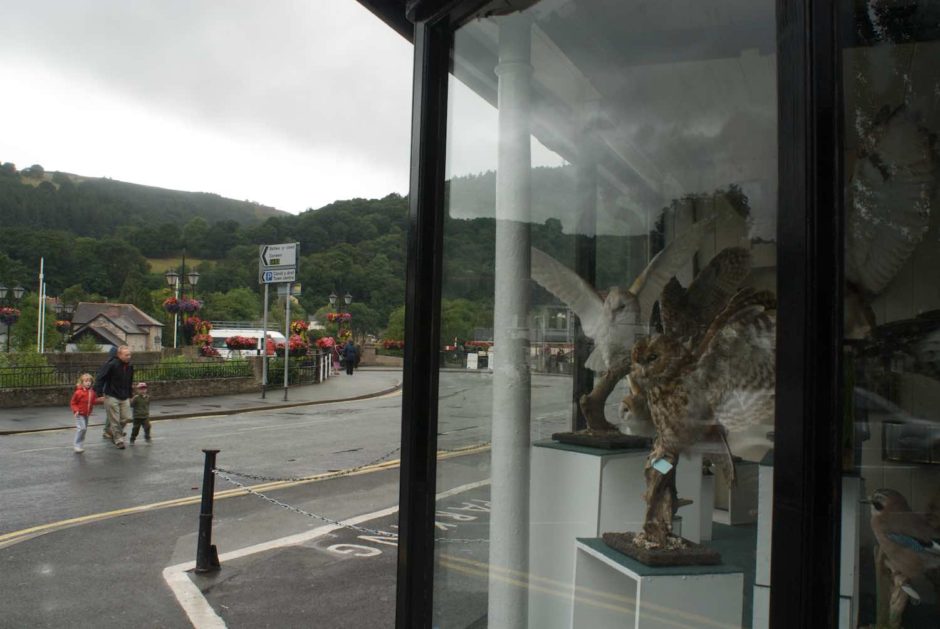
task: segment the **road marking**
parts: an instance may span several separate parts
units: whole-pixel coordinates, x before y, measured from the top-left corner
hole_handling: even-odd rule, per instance
[[[0,550],[47,533],[63,529],[119,517],[180,506],[200,503],[201,496],[195,495],[165,501],[72,518],[35,526],[3,534],[0,534]],[[335,472],[325,472],[299,481],[274,481],[246,487],[246,489],[238,488],[216,492],[214,496],[216,500],[247,495],[249,489],[256,491],[272,491],[335,478]],[[401,460],[395,459],[368,466],[347,475],[349,476],[366,474],[399,466]],[[489,445],[484,444],[479,446],[458,451],[438,454],[438,459],[446,459],[487,450]]]
[[[190,561],[168,567],[163,570],[164,580],[171,589],[195,629],[225,629],[227,626],[187,573],[195,568],[195,561]],[[340,525],[330,524],[308,531],[253,545],[225,553],[219,556],[220,563],[282,547],[302,544],[349,525],[355,525],[397,513],[400,507],[395,506],[343,520]],[[490,479],[483,480],[456,487],[436,495],[438,500],[490,484]]]

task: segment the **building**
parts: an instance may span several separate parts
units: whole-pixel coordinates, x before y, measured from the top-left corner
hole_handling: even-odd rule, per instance
[[[72,340],[76,341],[86,335],[93,335],[99,344],[116,346],[127,345],[133,351],[159,351],[162,347],[162,334],[163,324],[148,315],[132,304],[79,302],[72,317]]]
[[[940,307],[940,214],[937,210],[940,28],[935,6],[914,0],[826,1],[611,2],[607,0],[359,0],[415,46],[408,286],[403,412],[397,627],[518,627],[651,626],[855,627],[885,623],[890,613],[910,627],[937,627],[936,605],[911,606],[902,576],[891,581],[887,547],[878,542],[861,499],[882,487],[897,491],[921,514],[939,508],[937,332]],[[669,272],[687,289],[726,250],[747,253],[751,272],[733,284],[776,294],[773,417],[762,417],[745,465],[760,479],[730,498],[753,500],[757,523],[712,527],[706,480],[692,462],[691,484],[681,491],[694,502],[681,508],[683,534],[723,548],[729,570],[674,569],[672,581],[664,571],[638,567],[593,539],[609,529],[602,513],[621,508],[644,489],[643,473],[601,480],[592,461],[628,459],[630,455],[584,454],[532,438],[532,426],[544,420],[534,401],[541,394],[529,367],[533,229],[549,217],[560,221],[569,237],[548,253],[592,287],[625,250],[649,263],[660,247],[695,239],[695,249],[669,264]],[[486,550],[465,562],[440,530],[436,495],[457,481],[436,454],[447,445],[439,438],[439,314],[447,214],[462,207],[444,177],[495,170],[495,250],[494,339],[499,360],[494,374]],[[573,165],[572,207],[556,208],[532,186],[534,169]],[[581,363],[573,376],[571,401],[552,416],[572,416],[571,430],[585,426],[575,401],[593,385]],[[604,503],[598,485],[624,487],[621,500]],[[640,293],[640,311],[646,317],[651,298]]]

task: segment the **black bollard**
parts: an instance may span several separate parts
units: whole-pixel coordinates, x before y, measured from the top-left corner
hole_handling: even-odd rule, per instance
[[[215,468],[216,455],[220,450],[212,449],[203,449],[205,456],[205,461],[199,522],[196,563],[195,572],[200,573],[214,572],[220,570],[220,565],[216,546],[211,543],[213,512]]]

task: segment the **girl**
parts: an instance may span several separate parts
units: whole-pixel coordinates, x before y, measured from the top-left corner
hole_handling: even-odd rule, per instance
[[[78,380],[75,391],[71,399],[70,406],[76,420],[76,433],[74,441],[74,452],[79,453],[85,452],[83,446],[88,424],[88,419],[91,414],[95,404],[101,404],[102,400],[97,397],[92,387],[93,383],[93,376],[89,373],[83,373]]]

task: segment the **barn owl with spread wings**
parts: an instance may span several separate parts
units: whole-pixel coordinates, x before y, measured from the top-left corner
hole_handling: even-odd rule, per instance
[[[579,318],[584,333],[595,342],[595,348],[585,363],[588,368],[598,373],[606,373],[619,359],[628,358],[637,334],[645,334],[653,307],[665,285],[695,254],[712,219],[696,222],[691,228],[671,242],[653,258],[646,268],[627,289],[617,286],[611,287],[603,300],[596,290],[573,271],[540,250],[532,248],[532,278],[570,308]]]

